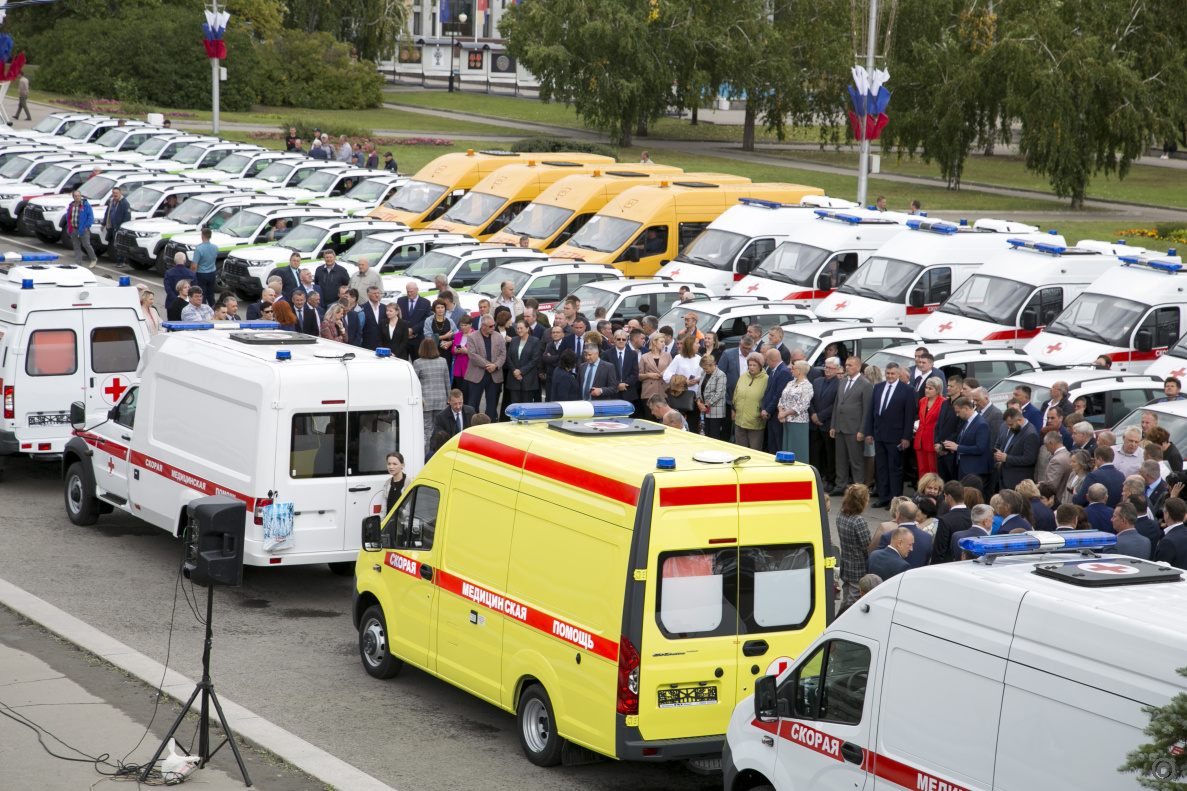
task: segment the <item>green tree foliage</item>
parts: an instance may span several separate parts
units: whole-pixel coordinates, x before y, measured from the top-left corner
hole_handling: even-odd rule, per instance
[[[510,145],[510,151],[525,153],[545,153],[578,152],[602,155],[616,158],[617,154],[613,148],[605,145],[589,141],[575,140],[551,136],[535,136],[516,141]]]
[[[406,27],[408,7],[403,0],[334,0],[287,0],[288,13],[285,23],[288,28],[309,33],[324,32],[350,45],[358,58],[379,61],[393,56],[400,34]]]
[[[1167,705],[1160,707],[1144,707],[1144,711],[1151,716],[1151,720],[1143,732],[1153,740],[1128,753],[1126,763],[1118,769],[1125,773],[1141,773],[1137,780],[1141,786],[1158,791],[1184,791],[1187,787],[1187,753],[1172,754],[1171,748],[1187,742],[1187,693],[1178,693]],[[1187,668],[1180,668],[1177,672],[1182,676],[1187,676]]]
[[[260,74],[260,93],[262,102],[269,105],[308,107],[323,109],[350,109],[380,105],[383,79],[373,64],[367,61],[353,61],[348,45],[336,41],[327,33],[307,33],[287,29],[270,47],[270,57],[264,61]]]

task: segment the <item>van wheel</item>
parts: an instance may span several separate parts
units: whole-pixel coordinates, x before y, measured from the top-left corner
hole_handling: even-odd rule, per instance
[[[35,234],[40,241],[46,244],[56,244],[62,238],[63,234],[47,234],[36,230]]]
[[[332,573],[339,576],[353,576],[356,565],[355,561],[332,563],[327,564]]]
[[[361,658],[365,668],[370,675],[379,679],[389,679],[394,677],[402,670],[403,662],[389,651],[388,632],[382,609],[379,605],[373,605],[364,612],[359,629],[359,645]]]
[[[75,462],[68,469],[65,481],[65,503],[69,518],[72,523],[79,526],[87,526],[94,525],[98,519],[98,509],[93,493],[87,489],[80,462]]]
[[[555,718],[549,697],[541,685],[534,685],[523,692],[517,714],[521,747],[525,755],[533,764],[544,767],[556,766],[560,763],[563,742],[557,731]]]

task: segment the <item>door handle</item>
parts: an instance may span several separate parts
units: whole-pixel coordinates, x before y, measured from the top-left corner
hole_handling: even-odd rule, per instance
[[[132,437],[127,435],[121,435],[122,440],[131,441]]]
[[[355,486],[349,488],[348,492],[358,492],[369,491],[371,488],[371,486]]]
[[[432,581],[433,577],[433,569],[425,563],[420,565],[419,573],[422,578],[428,581]]]
[[[743,654],[748,657],[761,656],[765,654],[769,648],[768,644],[765,640],[757,639],[746,641],[743,645]]]
[[[845,760],[849,762],[860,766],[863,762],[865,753],[864,749],[854,743],[846,742],[841,745],[841,753]]]

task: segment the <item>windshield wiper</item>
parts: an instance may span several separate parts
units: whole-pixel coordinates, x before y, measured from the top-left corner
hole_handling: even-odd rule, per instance
[[[1077,325],[1076,329],[1089,333],[1095,338],[1097,342],[1102,343],[1109,344],[1110,342],[1107,338],[1097,331],[1085,326]],[[1092,338],[1088,339],[1092,341]]]
[[[965,311],[972,311],[981,316],[986,321],[990,323],[999,323],[995,318],[982,309],[965,304],[960,307]],[[968,316],[970,314],[966,313],[964,315]]]

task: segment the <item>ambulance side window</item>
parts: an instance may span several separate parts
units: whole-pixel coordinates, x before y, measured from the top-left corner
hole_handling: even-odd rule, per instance
[[[386,459],[388,454],[399,450],[399,416],[396,410],[350,412],[350,440],[348,444],[347,475],[386,474]]]
[[[36,330],[30,336],[27,351],[25,369],[29,376],[57,376],[74,374],[77,370],[77,359],[76,336],[72,330]]]
[[[139,362],[139,353],[135,333],[131,327],[105,327],[92,330],[91,337],[91,368],[96,373],[135,372]]]
[[[138,387],[133,387],[120,403],[115,409],[115,413],[112,419],[117,424],[130,428],[134,428],[135,417],[138,397]]]
[[[290,477],[297,479],[344,477],[346,464],[346,412],[330,413],[297,413],[292,416],[290,460]]]
[[[865,646],[842,640],[833,640],[820,647],[781,687],[778,694],[778,707],[781,716],[854,725],[861,723],[871,657],[869,649]]]
[[[440,494],[438,490],[428,486],[415,486],[398,509],[395,520],[396,526],[396,549],[428,550],[432,548],[439,508]]]
[[[806,625],[814,610],[814,567],[812,546],[807,544],[790,545],[746,546],[740,549],[739,597],[739,633],[750,634],[801,629]]]
[[[657,594],[657,621],[665,637],[672,639],[732,635],[736,633],[736,600],[738,552],[736,548],[719,550],[699,549],[662,553],[658,560],[662,571]]]
[[[1179,335],[1179,307],[1168,307],[1151,311],[1140,326],[1137,332],[1146,331],[1150,332],[1153,339],[1153,346],[1156,348],[1173,346]]]

